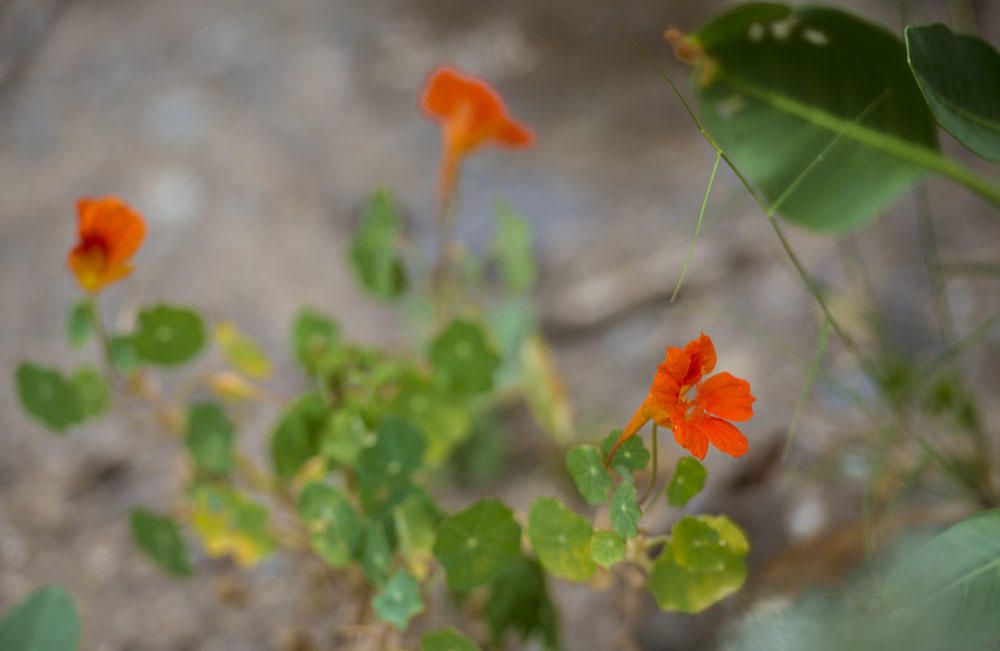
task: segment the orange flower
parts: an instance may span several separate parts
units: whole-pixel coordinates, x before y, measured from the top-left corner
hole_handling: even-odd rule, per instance
[[[525,147],[533,143],[533,136],[530,130],[510,117],[499,94],[482,80],[465,75],[452,68],[445,67],[434,70],[427,82],[420,102],[424,111],[432,120],[442,123],[444,150],[441,168],[439,191],[443,201],[447,201],[452,194],[460,162],[465,155],[490,142],[511,147]]]
[[[755,399],[751,394],[749,383],[726,372],[702,379],[716,367],[716,353],[711,339],[702,332],[699,338],[691,341],[683,349],[671,347],[667,349],[666,357],[655,374],[650,392],[631,419],[608,455],[608,464],[620,446],[650,420],[661,426],[671,428],[678,443],[700,460],[706,456],[709,441],[723,452],[735,457],[741,456],[748,451],[748,442],[745,436],[728,421],[742,422],[752,418],[752,404]],[[693,388],[696,393],[692,400],[687,395]]]
[[[145,236],[145,225],[141,216],[116,197],[110,196],[96,199],[82,198],[77,201],[78,221],[78,244],[69,252],[67,263],[83,289],[92,293],[98,292],[104,287],[129,275],[133,270],[130,259],[140,246]]]

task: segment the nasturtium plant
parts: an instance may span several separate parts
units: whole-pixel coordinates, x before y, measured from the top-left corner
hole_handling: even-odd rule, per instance
[[[278,478],[289,479],[297,473],[305,463],[319,453],[321,434],[327,422],[328,410],[324,400],[315,394],[307,394],[287,407],[271,435],[271,457]]]
[[[92,367],[86,366],[77,369],[72,376],[72,385],[76,392],[82,420],[94,419],[102,415],[109,408],[111,396],[107,382],[102,374]]]
[[[362,218],[350,252],[355,271],[363,287],[375,297],[390,299],[398,297],[406,290],[408,282],[406,268],[401,256],[401,224],[394,204],[390,195],[385,191],[378,191],[372,195]]]
[[[446,569],[449,588],[462,592],[490,582],[505,572],[520,556],[521,527],[514,519],[512,511],[498,500],[483,500],[458,513],[444,519],[441,523],[434,549],[434,554]]]
[[[669,503],[674,506],[683,508],[694,497],[701,491],[707,479],[707,472],[703,465],[695,458],[688,455],[678,458],[672,478],[666,489]]]
[[[16,375],[17,390],[22,405],[27,412],[51,430],[60,433],[81,422],[85,416],[79,395],[74,383],[57,370],[26,362],[19,365]]]
[[[593,531],[591,523],[586,519],[578,515],[553,498],[539,498],[533,503],[529,517],[528,536],[541,564],[548,572],[557,577],[577,582],[586,581],[594,572],[595,564],[591,556],[591,538]]]
[[[168,573],[177,576],[188,576],[194,572],[187,549],[178,526],[174,519],[141,507],[132,510],[130,517],[130,528],[132,537],[136,544],[147,556]]]
[[[198,469],[209,475],[221,475],[230,472],[234,465],[235,428],[222,405],[213,401],[205,401],[194,404],[189,408],[186,421],[186,432],[185,443]]]
[[[131,335],[131,342],[138,357],[145,362],[165,366],[176,366],[191,360],[202,350],[206,338],[205,327],[201,318],[195,311],[187,308],[161,304],[157,306],[139,311],[136,331]]]
[[[0,620],[0,648],[4,651],[77,651],[80,645],[81,629],[79,615],[71,597],[64,589],[58,586],[51,585],[38,588],[22,601],[14,605]]]
[[[542,567],[537,560],[522,558],[492,584],[486,613],[492,642],[496,646],[501,645],[508,631],[518,634],[523,640],[535,636],[539,637],[546,648],[553,649],[559,647],[558,615],[547,586],[547,579]]]
[[[435,338],[430,347],[430,358],[436,374],[447,389],[461,396],[470,396],[482,393],[492,388],[495,374],[500,366],[500,359],[488,340],[485,332],[479,325],[464,319],[459,319],[454,321]]]
[[[419,579],[425,578],[429,573],[434,549],[442,519],[441,510],[424,495],[415,492],[409,495],[394,507],[392,523],[399,551],[405,561],[410,572]]]
[[[661,608],[689,613],[697,613],[740,588],[746,577],[745,557],[749,550],[749,545],[742,531],[726,517],[685,516],[673,527],[670,541],[664,546],[654,563],[649,579],[649,588]]]
[[[425,606],[417,580],[404,570],[397,570],[371,602],[378,617],[401,630],[405,630],[411,618],[423,611]]]
[[[378,520],[371,520],[366,523],[363,534],[361,561],[363,570],[370,583],[381,586],[385,584],[388,579],[392,560],[393,549],[389,539],[385,524]]]
[[[626,542],[624,538],[614,531],[604,530],[595,530],[591,538],[591,554],[593,561],[602,567],[607,568],[625,559],[626,546]]]
[[[642,516],[642,512],[637,503],[636,484],[622,480],[615,491],[610,508],[610,516],[612,529],[622,537],[629,538],[637,535],[637,525]]]
[[[376,433],[375,444],[362,450],[357,460],[357,470],[363,492],[379,493],[384,489],[393,489],[407,483],[412,473],[421,467],[426,447],[423,433],[407,421],[399,418],[389,418],[380,425]]]
[[[595,447],[591,445],[580,445],[570,449],[566,456],[566,467],[574,481],[580,494],[589,504],[594,505],[602,504],[610,497],[613,481],[604,467],[601,452]]]
[[[908,61],[916,81],[938,123],[971,151],[988,160],[1000,163],[1000,53],[987,42],[973,34],[955,34],[943,23],[923,26],[908,26],[905,32]]]

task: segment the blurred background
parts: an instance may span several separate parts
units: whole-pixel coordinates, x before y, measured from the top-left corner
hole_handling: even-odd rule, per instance
[[[678,301],[669,303],[713,162],[710,150],[651,63],[650,56],[686,86],[686,72],[659,37],[667,25],[693,31],[730,2],[556,0],[471,3],[458,0],[0,0],[0,505],[0,612],[43,582],[60,582],[77,598],[84,623],[84,648],[96,651],[297,651],[352,647],[340,628],[359,608],[348,588],[280,555],[251,572],[201,558],[196,578],[169,581],[129,540],[127,514],[136,503],[165,508],[181,484],[182,451],[140,413],[122,412],[61,439],[32,424],[16,405],[11,373],[23,356],[56,365],[74,358],[64,342],[65,311],[78,292],[63,260],[75,237],[74,201],[82,195],[118,194],[147,216],[150,232],[132,279],[107,291],[106,303],[125,309],[153,299],[199,305],[211,318],[233,320],[275,354],[280,371],[274,385],[296,389],[300,381],[287,354],[288,326],[297,307],[308,304],[337,316],[348,338],[404,349],[409,343],[406,316],[363,297],[346,263],[347,244],[368,192],[379,185],[393,191],[412,232],[430,242],[439,149],[439,130],[420,115],[416,99],[430,69],[445,62],[487,79],[502,92],[513,114],[536,130],[537,145],[528,151],[487,150],[465,165],[458,232],[471,249],[483,248],[492,230],[494,200],[505,197],[535,225],[541,276],[537,304],[576,409],[580,440],[593,440],[625,421],[642,397],[665,345],[681,345],[704,330],[715,339],[722,368],[752,381],[757,400],[748,461],[709,455],[710,487],[698,509],[727,513],[747,528],[754,546],[750,582],[743,593],[698,617],[668,616],[642,603],[634,637],[640,649],[710,649],[715,631],[734,613],[834,583],[862,559],[857,534],[870,466],[853,448],[865,419],[821,382],[806,406],[788,458],[781,454],[820,323],[815,305],[785,259],[763,215],[728,170],[721,169],[705,224]],[[899,355],[920,356],[940,345],[912,200],[904,197],[883,219],[850,236],[832,240],[790,227],[794,245],[811,271],[832,288],[835,307],[865,341],[873,310]],[[943,259],[991,260],[1000,248],[1000,222],[985,203],[956,187],[932,178],[929,197]],[[620,648],[623,622],[614,593],[556,582],[566,649]],[[475,491],[501,497],[522,512],[538,494],[572,495],[558,463],[513,452],[500,473]],[[1000,284],[995,276],[954,275],[946,290],[961,335],[1000,307]],[[946,1],[837,1],[898,33],[904,11],[917,23],[952,18]],[[977,393],[989,399],[1000,389],[1000,335],[993,331],[962,364]],[[834,342],[827,371],[864,394],[873,390]],[[984,39],[1000,42],[1000,3],[986,0],[970,4]],[[943,136],[944,149],[996,181],[1000,176]],[[261,451],[273,414],[264,414],[242,435]],[[983,421],[995,429],[1000,403],[983,399]],[[820,539],[834,542],[834,551],[808,553]],[[443,502],[463,505],[468,498],[456,492]]]

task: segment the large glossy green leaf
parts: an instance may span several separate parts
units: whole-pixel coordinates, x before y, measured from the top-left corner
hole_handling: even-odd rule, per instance
[[[914,76],[938,123],[969,149],[982,157],[992,161],[1000,161],[1000,53],[977,35],[955,34],[943,23],[924,26],[908,26],[905,33],[908,60]]]
[[[696,72],[696,92],[707,130],[751,182],[760,187],[770,203],[782,198],[779,212],[791,221],[818,230],[843,231],[869,221],[914,183],[928,169],[951,172],[951,163],[939,155],[934,122],[908,69],[902,42],[888,31],[838,9],[815,7],[790,8],[779,4],[747,4],[720,15],[694,35],[704,52]]]
[[[46,586],[36,590],[24,600],[12,607],[0,622],[0,651],[74,651],[79,647],[80,629],[80,621],[74,604],[71,598],[60,586]]]
[[[924,648],[980,648],[983,644],[1000,639],[1000,509],[979,514],[961,522],[933,539],[917,552],[901,561],[887,577],[883,589],[883,595],[900,627],[918,632]]]

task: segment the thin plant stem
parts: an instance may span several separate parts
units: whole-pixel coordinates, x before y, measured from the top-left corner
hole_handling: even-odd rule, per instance
[[[671,304],[676,299],[681,287],[699,235],[701,230],[706,209],[709,198],[716,176],[721,158],[721,153],[717,150],[713,163],[712,169],[698,216],[694,232],[681,269],[680,274],[670,299]]]
[[[651,469],[645,490],[639,502],[640,506],[645,503],[651,493],[656,480],[658,467],[658,428],[655,422],[652,426],[651,445]]]
[[[802,387],[790,422],[788,435],[783,453],[783,459],[787,457],[795,437],[801,416],[818,374],[822,359],[826,351],[830,329],[829,321],[825,318],[821,325],[816,344],[814,356],[806,372]]]

